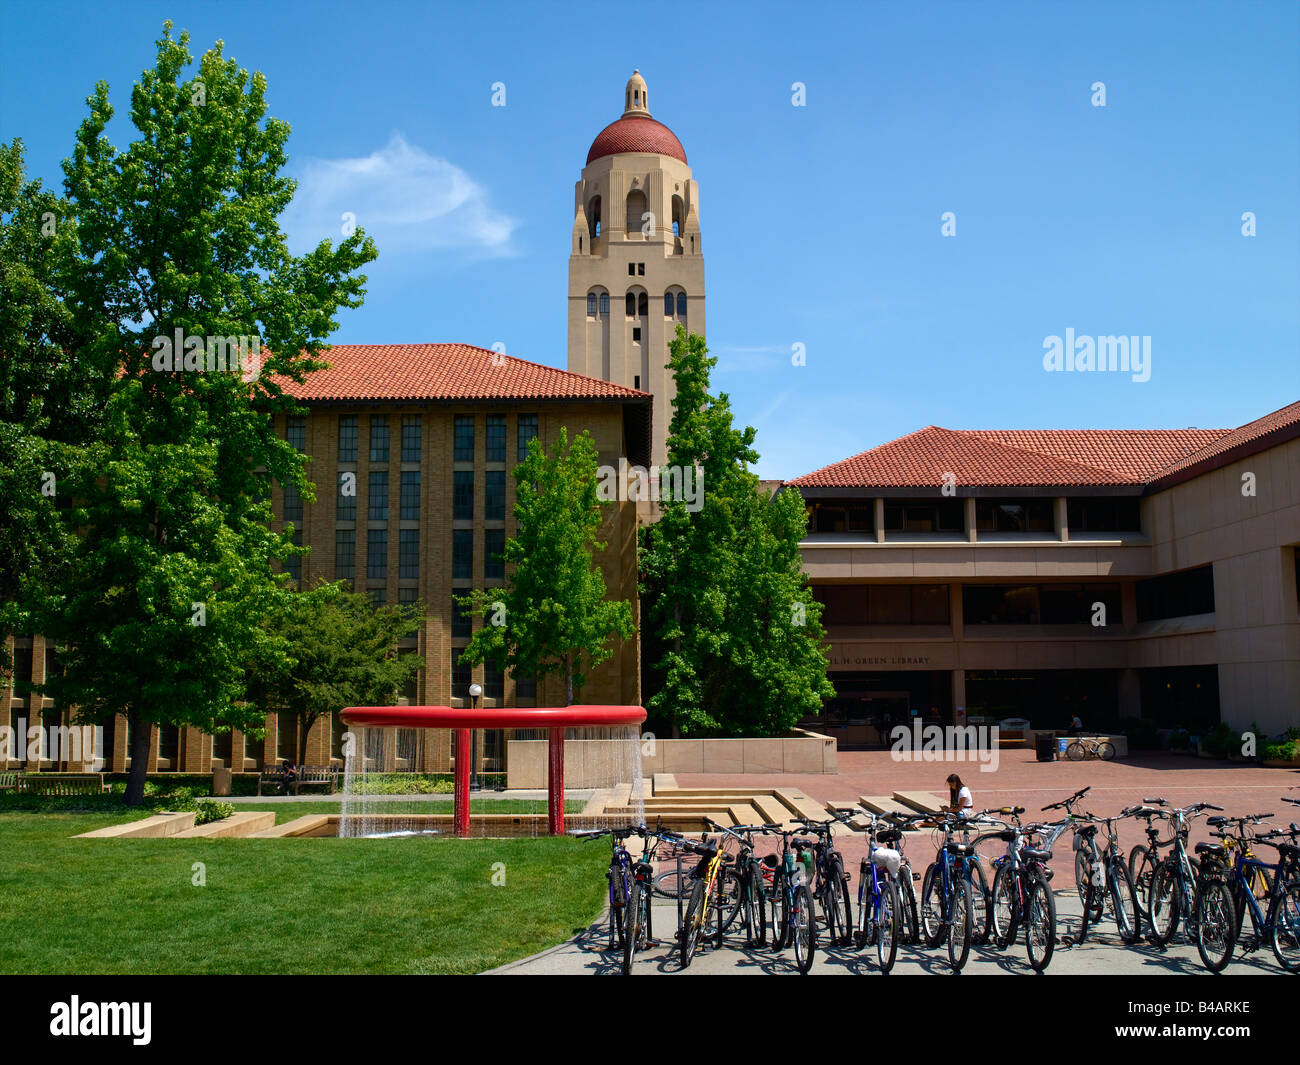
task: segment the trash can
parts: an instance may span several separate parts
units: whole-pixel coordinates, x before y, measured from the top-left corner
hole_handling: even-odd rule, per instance
[[[232,777],[232,771],[227,768],[215,768],[213,774],[212,795],[217,796],[227,796],[231,795]]]
[[[1050,762],[1055,760],[1057,743],[1055,736],[1049,732],[1040,732],[1035,734],[1035,741],[1036,759],[1040,762]]]

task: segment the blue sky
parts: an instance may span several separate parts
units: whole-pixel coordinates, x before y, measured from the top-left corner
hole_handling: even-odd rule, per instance
[[[0,136],[24,138],[30,172],[57,186],[94,81],[107,79],[121,117],[167,16],[190,33],[196,54],[223,38],[228,55],[268,76],[271,113],[291,123],[290,171],[304,182],[286,225],[297,247],[335,233],[342,202],[379,243],[365,307],[343,315],[336,342],[466,341],[564,367],[567,264],[573,188],[593,136],[621,112],[623,85],[634,66],[648,79],[654,115],[678,133],[700,186],[710,348],[720,359],[714,387],[729,392],[738,418],[757,427],[763,476],[792,477],[931,423],[953,428],[1235,426],[1300,398],[1300,3],[1056,3],[644,5],[584,16],[572,4],[28,3],[0,1]],[[1116,373],[1048,373],[1043,367],[1044,339],[1074,334],[1151,336],[1151,379]],[[123,145],[133,132],[120,116],[108,134]],[[492,83],[506,83],[506,107],[491,107]],[[806,84],[806,107],[791,106],[793,82]],[[942,213],[955,212],[956,236],[941,236]],[[1245,211],[1255,212],[1257,236],[1241,235]],[[1091,105],[1096,81],[1105,82],[1106,107]],[[793,344],[803,344],[807,365],[792,365]]]

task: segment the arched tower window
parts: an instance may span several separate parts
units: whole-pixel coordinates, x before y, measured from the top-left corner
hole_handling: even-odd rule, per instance
[[[628,194],[627,201],[626,232],[630,234],[642,231],[644,222],[643,217],[647,212],[647,204],[646,197],[643,191],[639,189],[634,189]]]
[[[685,292],[679,291],[676,296],[676,301],[677,315],[678,319],[684,320],[687,315],[687,298]]]
[[[664,298],[664,317],[672,317],[674,305],[674,297],[672,292],[666,292]]]
[[[587,294],[587,317],[595,317],[597,313],[598,298],[597,293],[593,290]]]
[[[601,317],[608,318],[610,313],[610,304],[608,292],[601,292],[599,296],[599,312]]]
[[[683,199],[678,195],[672,196],[672,231],[674,236],[680,236],[684,228],[684,217],[685,215]]]
[[[636,295],[632,292],[628,292],[625,299],[625,313],[626,317],[635,317],[636,311]]]
[[[675,287],[666,291],[664,297],[664,317],[684,322],[686,318],[687,303],[685,292]]]
[[[643,291],[638,294],[638,315],[642,317],[648,316],[648,294]]]
[[[595,196],[589,204],[587,213],[589,225],[589,235],[594,238],[600,236],[601,232],[601,209],[602,205],[600,196]]]

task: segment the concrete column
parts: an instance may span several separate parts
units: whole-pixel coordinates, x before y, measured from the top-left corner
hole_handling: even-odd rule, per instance
[[[876,534],[876,541],[879,543],[885,543],[885,502],[883,498],[876,498],[873,500],[874,508],[874,523]]]
[[[962,594],[962,584],[955,582],[948,586],[950,599],[950,623],[955,641],[961,641],[964,637],[964,628]]]
[[[953,721],[955,722],[956,709],[960,707],[967,708],[966,695],[965,670],[959,668],[951,671],[952,683],[952,702],[954,714]]]
[[[974,497],[967,497],[964,501],[964,519],[968,538],[968,542],[975,543],[978,537],[976,501]]]
[[[1063,497],[1056,497],[1054,501],[1055,521],[1059,540],[1066,543],[1069,539],[1067,498]]]

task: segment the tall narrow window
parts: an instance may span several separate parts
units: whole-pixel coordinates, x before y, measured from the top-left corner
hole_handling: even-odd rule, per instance
[[[664,298],[664,317],[672,317],[674,312],[674,298],[672,292],[666,292]]]
[[[302,555],[295,554],[287,557],[284,561],[284,568],[296,582],[301,582],[302,564]],[[291,539],[296,548],[302,546],[302,533],[300,529],[295,529]]]
[[[336,521],[354,521],[356,517],[356,477],[354,473],[346,472],[340,474],[337,498]]]
[[[306,417],[299,415],[291,415],[287,417],[286,434],[286,441],[299,452],[304,452],[306,443]]]
[[[336,530],[335,563],[335,578],[350,580],[354,577],[355,555],[355,530]]]
[[[453,567],[452,578],[459,580],[471,580],[473,576],[474,534],[472,529],[455,529],[453,533]]]
[[[451,615],[451,635],[453,639],[468,639],[472,636],[473,616],[467,607],[463,606],[457,601],[458,597],[453,593]]]
[[[369,459],[371,463],[387,463],[389,459],[389,423],[386,415],[371,415],[370,420],[370,436]]]
[[[506,456],[507,420],[505,415],[488,415],[486,421],[486,462],[505,462]]]
[[[588,292],[587,299],[587,317],[593,317],[597,316],[598,299],[596,291]]]
[[[474,507],[474,476],[472,471],[455,471],[453,475],[453,520],[472,520]]]
[[[342,463],[357,461],[359,431],[358,430],[358,416],[341,416],[339,420],[338,439],[338,461]]]
[[[677,292],[676,299],[677,317],[684,320],[687,316],[687,295],[683,292]]]
[[[421,462],[422,442],[422,425],[420,415],[403,415],[402,424],[401,461],[405,463],[417,463]]]
[[[300,527],[303,519],[303,506],[301,497],[296,486],[291,483],[285,483],[283,487],[284,507],[284,521],[294,523]]]
[[[526,459],[528,452],[528,442],[539,435],[539,427],[538,414],[519,414],[517,421],[517,461],[521,462]]]
[[[388,521],[388,496],[389,490],[388,471],[369,471],[368,520],[373,521]]]
[[[399,531],[399,579],[419,579],[419,530],[411,529],[404,529]],[[414,593],[415,589],[402,590]],[[414,601],[414,594],[409,601]]]
[[[454,422],[454,462],[474,462],[474,415],[456,415]]]
[[[638,294],[637,304],[638,302],[638,315],[645,318],[649,313],[648,309],[649,305],[648,300],[648,296],[644,291]]]
[[[505,574],[505,563],[501,556],[505,549],[505,529],[487,529],[484,533],[484,579],[490,581],[504,580]]]
[[[369,529],[367,541],[367,577],[371,579],[385,579],[387,575],[387,552],[388,536],[387,529]]]
[[[400,520],[420,520],[420,481],[421,475],[419,471],[403,471],[401,475],[400,490]]]
[[[505,517],[505,471],[501,470],[494,471],[490,470],[485,473],[485,509],[484,518],[488,521],[503,521]]]
[[[603,292],[599,295],[600,307],[600,315],[603,319],[609,317],[610,311],[609,293]]]
[[[636,298],[634,293],[628,292],[625,299],[625,313],[626,317],[635,317],[636,313]]]

